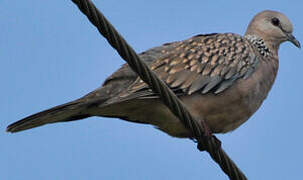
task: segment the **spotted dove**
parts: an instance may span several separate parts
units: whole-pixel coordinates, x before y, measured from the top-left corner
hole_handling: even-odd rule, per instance
[[[256,15],[250,23],[244,36],[231,33],[198,35],[183,41],[168,43],[144,52],[139,55],[160,78],[171,88],[187,107],[192,115],[199,121],[204,120],[212,133],[224,133],[234,130],[247,120],[260,106],[268,94],[274,82],[278,69],[278,50],[281,43],[289,41],[300,48],[300,44],[292,34],[293,26],[287,17],[279,12],[267,10]],[[104,85],[79,99],[38,113],[25,118],[8,126],[7,132],[17,132],[50,123],[73,121],[93,116],[114,117],[132,122],[150,124],[174,137],[192,137],[192,133],[187,129],[182,124],[159,99],[157,95],[125,64],[104,81]]]

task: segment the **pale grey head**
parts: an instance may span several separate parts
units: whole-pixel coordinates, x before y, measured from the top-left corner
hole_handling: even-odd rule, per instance
[[[270,49],[277,51],[279,48],[280,44],[286,41],[288,41],[292,42],[295,46],[299,48],[301,47],[299,42],[293,35],[293,26],[289,19],[283,14],[276,11],[266,10],[261,12],[254,16],[249,25],[245,34],[246,35],[250,35],[259,37],[263,39]]]

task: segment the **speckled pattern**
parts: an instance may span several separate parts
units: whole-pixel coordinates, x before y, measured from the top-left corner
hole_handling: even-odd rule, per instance
[[[251,46],[247,40],[239,35],[229,33],[224,34],[217,34],[201,35],[195,36],[187,40],[164,45],[173,47],[175,48],[162,49],[163,56],[151,64],[151,69],[155,71],[157,75],[169,85],[176,92],[181,91],[189,95],[197,91],[201,92],[203,94],[210,92],[219,93],[231,86],[233,82],[239,78],[246,78],[253,72],[258,62],[258,60],[252,50]],[[137,92],[146,90],[149,87],[139,79],[129,88],[132,94]],[[144,93],[139,93],[141,97]]]
[[[244,36],[230,33],[197,35],[186,40],[169,43],[147,50],[139,55],[160,78],[172,89],[185,105],[198,123],[204,120],[213,133],[224,133],[234,130],[246,121],[261,105],[268,94],[274,82],[279,67],[278,52],[280,44],[286,41],[291,41],[295,46],[300,47],[300,43],[292,35],[293,28],[291,23],[284,14],[273,11],[263,11],[255,16],[250,23]],[[157,95],[125,64],[108,78],[101,87],[79,99],[30,116],[10,125],[7,130],[11,132],[16,132],[50,123],[71,121],[93,116],[114,117],[133,122],[150,124],[172,136],[179,137],[192,137],[192,135],[161,101]]]

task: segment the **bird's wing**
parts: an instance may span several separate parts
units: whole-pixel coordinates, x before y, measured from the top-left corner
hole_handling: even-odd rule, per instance
[[[203,94],[209,93],[213,93],[217,94],[222,92],[232,85],[237,79],[249,77],[254,71],[258,63],[258,59],[252,47],[246,39],[238,35],[230,33],[224,34],[217,34],[201,35],[195,36],[187,40],[174,43],[174,48],[164,49],[161,51],[162,57],[157,59],[150,64],[150,68],[178,95],[189,95],[196,92],[199,92]],[[126,91],[122,92],[116,100],[121,101],[136,98],[150,98],[159,97],[138,77]],[[166,44],[161,47],[168,46],[171,44]]]
[[[123,64],[121,68],[120,68],[108,77],[104,82],[101,87],[100,87],[89,93],[80,99],[87,101],[97,101],[97,103],[100,99],[102,103],[104,100],[113,99],[113,98],[118,96],[119,94],[127,89],[135,82],[138,77],[138,75],[130,68],[128,64]],[[152,64],[155,60],[160,59],[164,56],[163,50],[168,51],[169,51],[175,48],[177,43],[172,42],[174,43],[165,44],[165,45],[153,48],[139,54],[138,54],[141,60],[142,60],[148,65]]]

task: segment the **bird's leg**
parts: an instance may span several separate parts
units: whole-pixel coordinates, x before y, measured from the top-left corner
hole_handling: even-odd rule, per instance
[[[209,127],[206,123],[204,119],[201,120],[201,121],[203,129],[204,129],[204,137],[211,137],[212,136],[212,132]]]
[[[206,123],[204,119],[203,119],[200,121],[201,123],[204,131],[203,136],[204,137],[200,137],[198,141],[197,139],[198,143],[197,148],[201,151],[205,151],[207,149],[208,143],[209,142],[213,140],[215,143],[215,149],[217,150],[221,148],[221,142],[220,140],[216,138],[217,137],[213,135],[212,132],[209,127]]]

